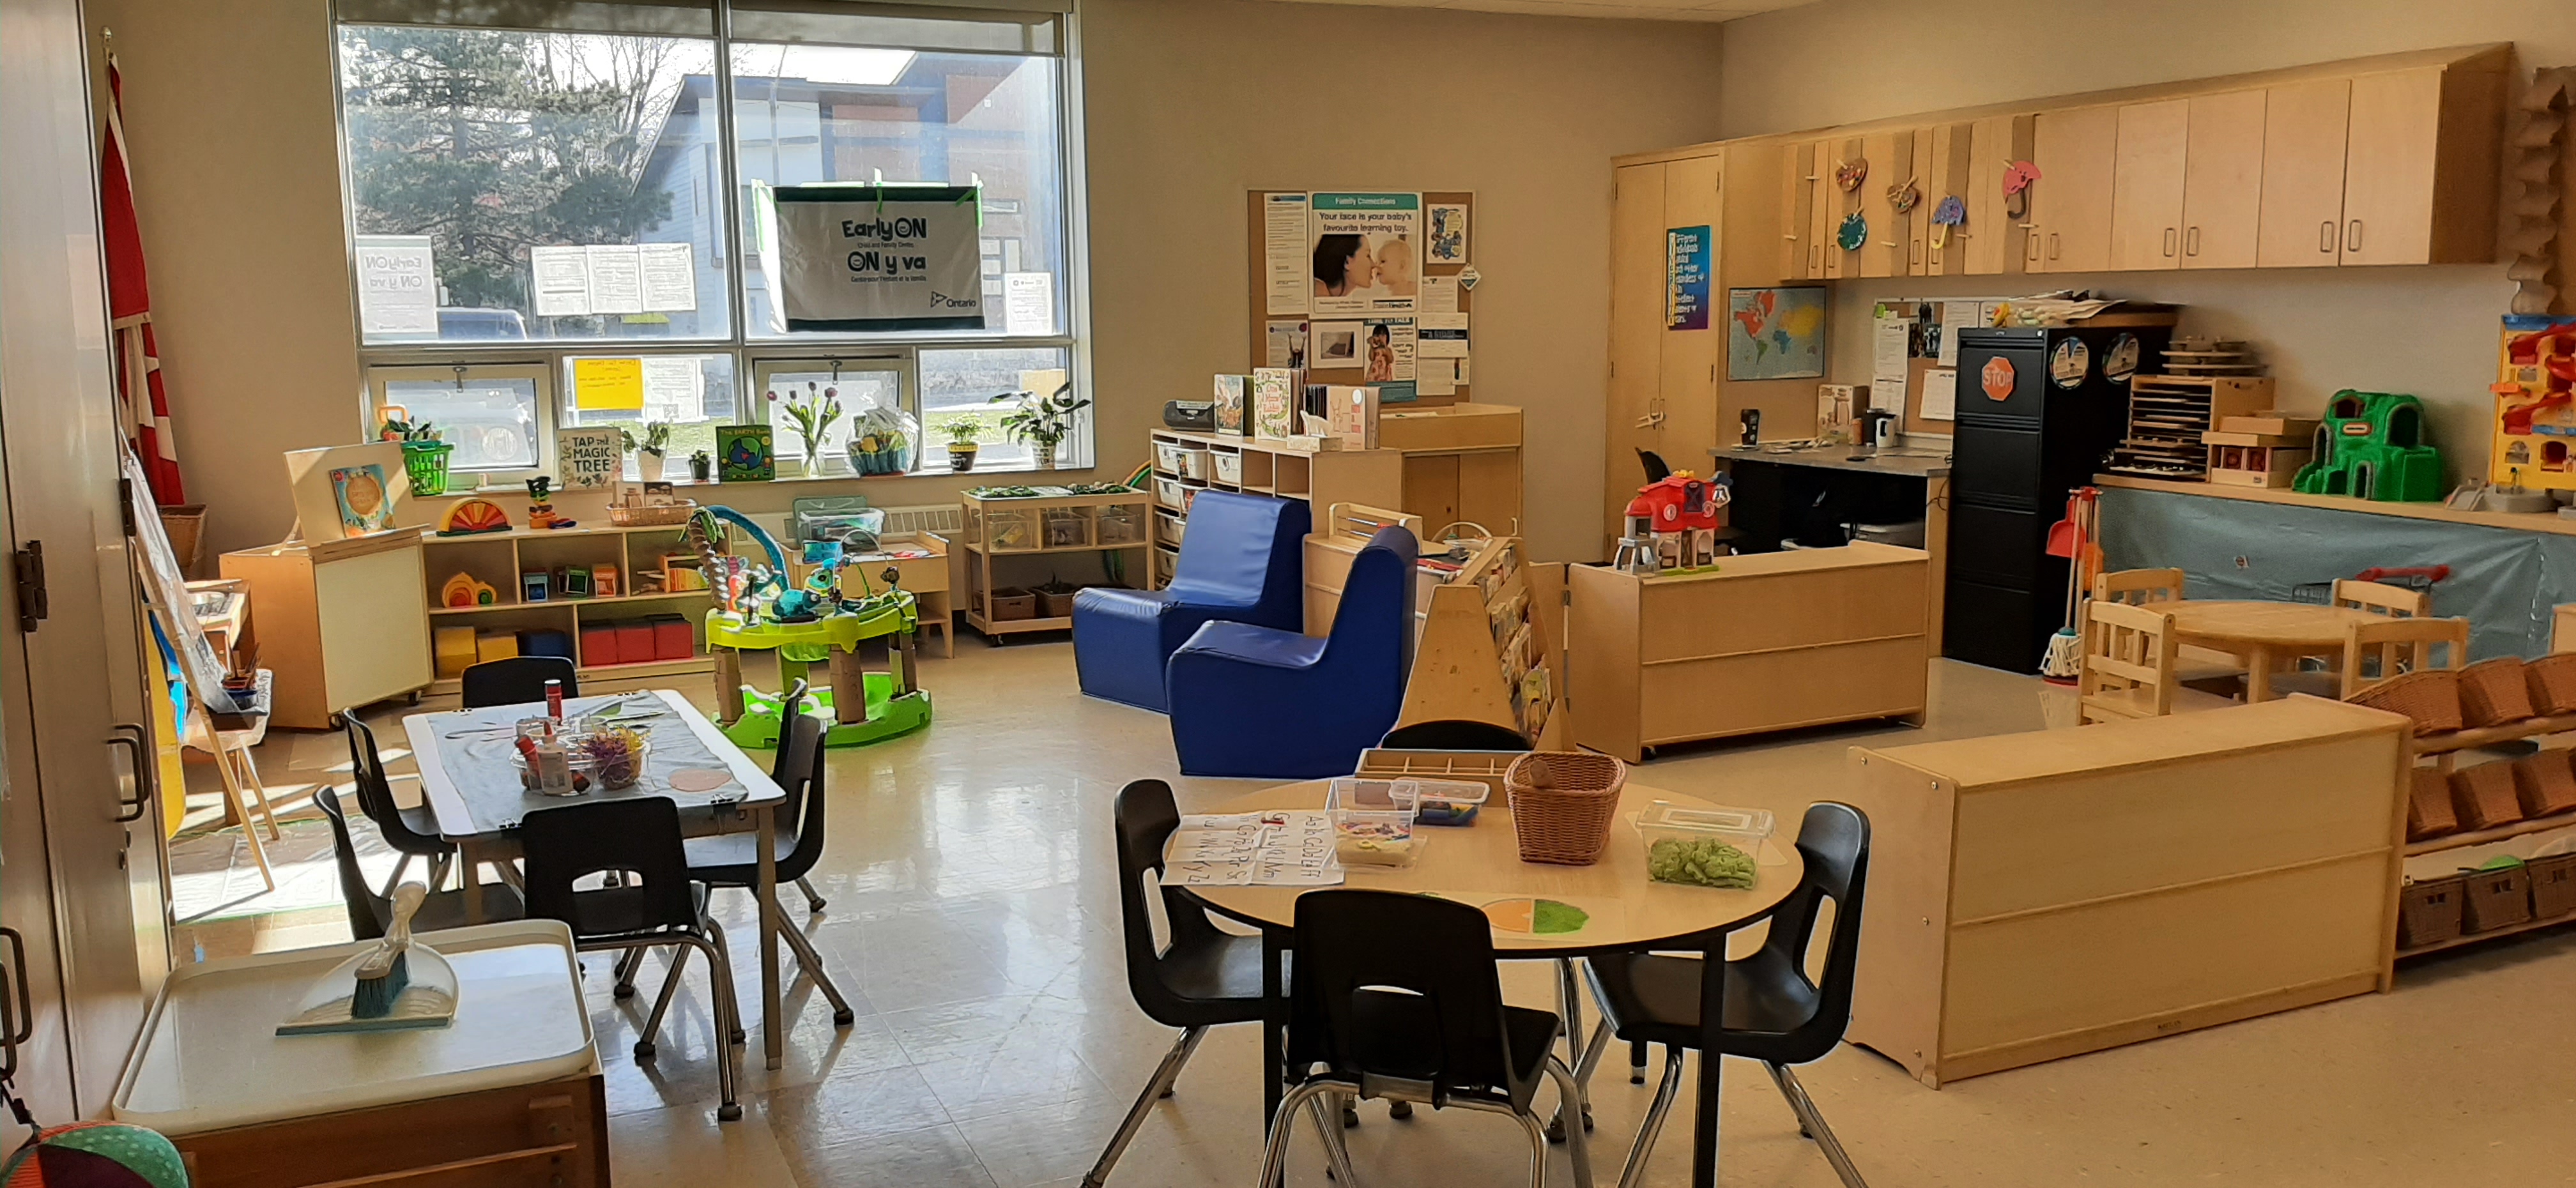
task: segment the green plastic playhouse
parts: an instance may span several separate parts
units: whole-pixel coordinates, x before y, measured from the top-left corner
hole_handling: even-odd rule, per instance
[[[2436,501],[2444,495],[2443,468],[2438,450],[2424,443],[2424,414],[2421,399],[2411,395],[2342,390],[2329,399],[2310,462],[2294,476],[2293,487],[2299,493],[2348,496],[2377,501],[2400,502]]]

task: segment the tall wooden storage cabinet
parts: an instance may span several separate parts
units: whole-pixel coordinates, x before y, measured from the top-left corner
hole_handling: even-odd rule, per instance
[[[354,707],[421,690],[433,682],[422,536],[418,529],[405,528],[344,540],[284,544],[223,554],[221,576],[246,581],[261,643],[260,664],[276,672],[270,723],[286,729],[328,730],[333,716]]]

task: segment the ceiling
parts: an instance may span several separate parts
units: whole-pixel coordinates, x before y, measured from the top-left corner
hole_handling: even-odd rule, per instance
[[[1720,22],[1773,10],[1799,6],[1815,0],[1295,0],[1293,2],[1351,4],[1381,7],[1431,8],[1510,13],[1601,18]]]

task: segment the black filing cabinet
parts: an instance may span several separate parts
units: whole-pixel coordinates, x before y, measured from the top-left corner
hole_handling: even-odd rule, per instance
[[[2126,429],[2130,378],[2142,367],[2153,368],[2169,344],[2170,326],[1973,328],[1960,332],[1944,633],[1945,656],[2025,674],[2036,670],[2049,638],[2063,622],[2068,563],[2045,553],[2049,528],[2062,518],[2071,490],[2086,484]]]

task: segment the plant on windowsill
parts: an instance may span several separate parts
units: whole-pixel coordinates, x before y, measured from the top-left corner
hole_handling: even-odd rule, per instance
[[[1042,470],[1056,469],[1059,446],[1072,429],[1076,412],[1091,405],[1090,399],[1073,397],[1069,380],[1047,396],[1025,391],[1005,393],[992,398],[991,403],[1015,402],[1015,408],[1001,418],[1000,424],[1012,441],[1026,442],[1031,446],[1037,468]]]
[[[817,390],[817,386],[809,381],[805,392],[792,392],[781,401],[781,407],[796,428],[803,450],[805,472],[808,477],[818,477],[831,471],[833,459],[827,455],[823,445],[829,429],[843,415],[836,387]]]
[[[639,439],[635,433],[621,427],[620,432],[625,450],[637,454],[638,471],[642,482],[656,482],[662,480],[668,447],[672,434],[672,426],[665,422],[649,421],[644,424],[644,435]]]
[[[972,413],[955,417],[943,426],[943,432],[949,437],[948,452],[952,472],[963,473],[973,470],[979,449],[978,435],[985,429],[983,422]]]
[[[689,462],[692,481],[705,483],[711,479],[713,471],[713,459],[708,451],[702,449],[692,452]]]
[[[388,418],[380,428],[380,440],[400,443],[411,494],[415,496],[437,496],[446,494],[449,479],[449,465],[454,446],[440,440],[441,432],[426,420],[415,423],[406,420]]]

